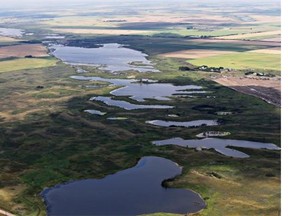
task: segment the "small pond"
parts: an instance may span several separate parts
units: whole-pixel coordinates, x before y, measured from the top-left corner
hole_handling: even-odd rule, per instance
[[[263,149],[276,150],[280,150],[280,148],[274,144],[270,143],[252,142],[254,141],[237,140],[225,139],[213,138],[197,139],[185,140],[181,138],[171,138],[173,139],[169,139],[157,141],[153,141],[152,143],[159,146],[166,145],[176,145],[186,147],[194,148],[213,149],[222,154],[228,156],[238,158],[246,158],[250,156],[240,151],[228,148],[230,147],[228,146],[235,147],[239,147],[255,149]]]
[[[165,188],[161,186],[163,181],[174,177],[181,174],[182,170],[177,164],[170,160],[158,157],[143,157],[135,167],[110,175],[102,179],[95,179],[81,180],[59,185],[52,188],[46,189],[41,193],[47,206],[48,215],[58,216],[59,215],[125,215],[137,215],[161,212],[185,214],[197,212],[203,209],[206,205],[202,198],[198,194],[186,189]]]
[[[146,123],[158,126],[167,127],[175,126],[176,127],[192,127],[209,126],[214,126],[218,125],[218,124],[217,120],[197,120],[184,122],[172,121],[156,120],[152,120],[150,121],[146,121]]]
[[[102,112],[98,110],[84,110],[84,112],[95,115],[99,115],[102,116],[106,114],[106,112]]]
[[[155,69],[152,63],[146,58],[148,55],[139,51],[128,48],[116,43],[111,43],[109,44],[104,44],[97,48],[88,48],[68,46],[58,45],[53,45],[50,47],[53,55],[61,60],[70,64],[76,64],[97,66],[100,69],[112,72],[117,72],[131,70],[135,70],[141,72],[160,72]]]
[[[202,89],[201,86],[194,85],[176,86],[172,84],[168,83],[155,83],[158,81],[152,80],[147,80],[144,82],[140,82],[139,80],[131,79],[108,79],[97,77],[73,76],[71,78],[84,81],[101,81],[110,83],[117,86],[123,86],[119,88],[110,92],[113,96],[129,96],[129,98],[137,101],[142,102],[146,99],[166,100],[170,100],[169,97],[176,95],[185,95],[190,94],[195,92],[197,93],[200,91],[192,91],[195,90]]]
[[[20,29],[8,28],[0,28],[0,34],[1,36],[16,37],[22,37],[24,33],[24,31]]]
[[[98,96],[97,97],[93,97],[89,99],[92,101],[100,101],[106,104],[106,105],[119,107],[124,109],[127,110],[145,109],[169,109],[173,108],[173,106],[161,105],[147,105],[133,104],[126,101],[119,100],[115,100],[110,97]]]

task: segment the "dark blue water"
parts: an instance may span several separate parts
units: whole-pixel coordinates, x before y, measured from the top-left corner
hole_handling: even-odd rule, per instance
[[[62,216],[65,215],[83,215],[87,216],[106,215],[136,215],[160,212],[175,213],[183,214],[188,213],[197,212],[204,208],[205,204],[202,198],[196,193],[192,191],[183,189],[177,189],[163,188],[161,184],[163,180],[175,177],[181,173],[181,168],[175,163],[170,160],[158,157],[143,157],[135,167],[108,176],[102,179],[92,179],[76,181],[68,184],[59,185],[53,188],[47,189],[42,193],[48,207],[48,215]]]

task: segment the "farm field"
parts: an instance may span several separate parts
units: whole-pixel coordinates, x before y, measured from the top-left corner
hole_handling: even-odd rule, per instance
[[[205,64],[212,67],[222,67],[220,66],[227,68],[240,69],[260,69],[265,70],[280,71],[280,55],[278,54],[251,52],[241,52],[243,53],[228,54],[220,55],[204,58],[193,60],[189,60],[188,62],[192,64],[200,66]]]
[[[0,42],[9,42],[20,41],[14,38],[2,36],[0,36]]]
[[[40,44],[31,44],[27,45],[21,44],[23,45],[8,46],[4,47],[6,46],[0,48],[0,60],[1,58],[18,57],[22,57],[22,58],[26,56],[39,57],[49,56],[48,55],[48,51],[46,47]]]
[[[185,50],[181,51],[173,52],[162,54],[159,56],[174,58],[178,58],[191,59],[191,58],[195,59],[208,57],[213,56],[217,56],[217,55],[233,53],[233,52],[217,50],[201,49],[193,49],[191,50]]]
[[[113,29],[81,29],[83,28],[77,29],[72,29],[66,28],[64,29],[53,29],[55,32],[60,33],[71,33],[75,34],[94,35],[150,35],[151,33],[151,32],[143,30],[131,30]]]
[[[269,80],[265,80],[253,77],[224,77],[216,79],[215,80],[216,82],[223,85],[231,88],[243,93],[249,94],[263,99],[264,100],[277,106],[281,106],[281,82],[279,79]]]
[[[242,34],[238,35],[234,35],[228,36],[218,37],[221,39],[248,39],[252,38],[256,39],[263,36],[267,37],[266,36],[270,37],[277,36],[282,32],[278,30],[276,31],[267,31],[263,32],[249,33]]]

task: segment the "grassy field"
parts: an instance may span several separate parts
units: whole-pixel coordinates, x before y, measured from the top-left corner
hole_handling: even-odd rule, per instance
[[[55,65],[57,61],[55,59],[49,58],[21,58],[17,59],[9,60],[4,60],[0,61],[0,73],[12,71],[24,70],[27,69],[40,68],[49,67]]]
[[[252,69],[271,70],[280,71],[281,67],[281,56],[277,54],[251,53],[253,52],[240,52],[242,53],[228,54],[227,54],[215,56],[204,58],[192,60],[187,61],[194,65],[200,65],[198,66],[204,65],[216,67],[221,67],[237,69]]]

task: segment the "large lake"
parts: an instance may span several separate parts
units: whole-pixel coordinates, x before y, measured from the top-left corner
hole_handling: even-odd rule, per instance
[[[265,143],[249,141],[241,140],[224,139],[214,138],[207,138],[198,140],[198,139],[185,140],[181,138],[174,138],[170,139],[156,141],[153,141],[152,143],[159,146],[166,145],[176,145],[185,147],[196,148],[213,149],[222,154],[228,156],[238,158],[246,158],[250,156],[240,151],[228,148],[230,147],[228,146],[235,147],[239,147],[255,149],[261,149],[280,150],[280,148],[274,144],[270,143]]]
[[[131,99],[141,102],[145,101],[145,99],[167,100],[171,100],[168,98],[175,95],[182,95],[193,94],[194,90],[198,90],[203,88],[201,86],[193,85],[176,86],[170,83],[158,83],[154,80],[146,80],[146,82],[142,82],[138,80],[132,79],[109,79],[97,77],[73,76],[71,78],[84,81],[98,81],[107,82],[120,87],[120,88],[110,92],[113,96],[127,96]],[[195,92],[198,93],[198,91]]]
[[[183,214],[197,212],[205,207],[205,203],[200,196],[192,191],[184,189],[175,189],[165,188],[161,185],[164,180],[180,175],[182,170],[177,164],[170,160],[158,157],[143,157],[135,167],[108,176],[102,179],[95,179],[81,180],[56,186],[52,188],[44,190],[42,194],[47,205],[48,215],[86,215],[84,216],[93,215],[126,215],[139,215],[159,212],[176,213]]]
[[[54,45],[50,47],[54,56],[58,58],[67,63],[73,64],[90,65],[96,66],[103,70],[114,72],[133,70],[141,72],[159,72],[147,58],[148,55],[139,51],[128,48],[116,43],[112,43],[108,44],[104,44],[98,48],[89,48],[77,47],[58,45]]]

